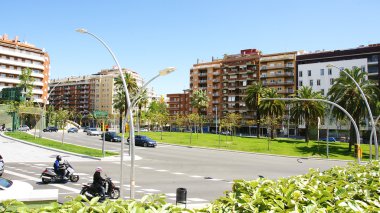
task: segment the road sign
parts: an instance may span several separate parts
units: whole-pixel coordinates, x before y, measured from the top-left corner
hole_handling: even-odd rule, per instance
[[[104,111],[96,110],[94,112],[94,117],[97,118],[103,118],[108,117],[108,112]]]

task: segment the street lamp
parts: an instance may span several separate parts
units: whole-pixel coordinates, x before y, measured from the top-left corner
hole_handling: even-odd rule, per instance
[[[132,134],[130,136],[130,144],[131,142],[134,146],[134,135],[133,116],[131,106],[131,104],[126,82],[120,65],[116,57],[108,45],[101,39],[95,35],[87,31],[86,29],[81,28],[76,30],[77,32],[85,34],[88,34],[92,36],[100,42],[102,43],[105,48],[106,48],[113,58],[118,68],[121,80],[122,80],[124,91],[126,95],[127,110],[127,114],[125,116],[125,121],[128,120],[128,114],[129,116],[129,124],[130,130]],[[120,186],[122,189],[123,185],[123,167],[124,145],[124,140],[125,128],[123,128],[122,133],[123,137],[122,138],[121,144],[120,159]],[[133,181],[131,178],[130,183],[131,187],[135,185],[134,179]],[[134,199],[134,195],[131,190],[131,199]],[[121,197],[123,197],[123,190],[121,190],[120,195],[121,193]],[[131,156],[131,161],[134,160],[134,156]]]
[[[372,112],[368,103],[368,101],[364,93],[359,85],[352,76],[351,76],[343,69],[337,67],[337,66],[330,64],[327,65],[328,68],[332,68],[332,67],[336,68],[347,75],[355,84],[359,91],[360,91],[362,98],[364,101],[366,105],[369,115],[371,121],[372,129],[371,134],[373,134],[374,138],[375,146],[376,160],[378,160],[378,144],[376,130],[376,125],[373,118]],[[372,146],[372,144],[369,145]]]

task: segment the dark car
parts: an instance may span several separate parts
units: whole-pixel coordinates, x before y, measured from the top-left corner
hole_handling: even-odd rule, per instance
[[[137,146],[152,147],[156,147],[157,145],[156,141],[155,141],[147,136],[139,135],[135,135],[135,145]],[[130,140],[128,137],[128,145],[130,141]]]
[[[78,129],[74,127],[68,129],[68,133],[78,133]]]
[[[328,142],[336,142],[336,139],[333,137],[329,137],[328,140]],[[320,141],[326,141],[327,138],[321,138]]]
[[[51,127],[48,127],[44,129],[43,128],[43,132],[57,132],[58,130],[58,128],[54,126],[49,126]]]
[[[121,137],[116,134],[118,133],[114,132],[108,132],[110,131],[106,132],[105,131],[104,137],[105,135],[105,139],[106,141],[115,142],[121,142]],[[103,138],[103,133],[101,136],[102,140]]]

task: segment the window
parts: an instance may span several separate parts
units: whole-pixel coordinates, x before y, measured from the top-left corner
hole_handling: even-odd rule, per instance
[[[311,70],[308,70],[308,76],[311,76]]]
[[[320,91],[323,96],[324,94],[324,89],[320,89],[322,90]]]
[[[302,71],[299,71],[299,77],[302,77]]]
[[[313,80],[310,80],[310,86],[313,86]]]
[[[317,86],[320,86],[320,79],[318,79],[317,82]]]
[[[366,71],[365,66],[361,66],[362,73],[363,72],[365,72]]]
[[[323,76],[324,74],[324,69],[320,69],[320,75]]]
[[[332,69],[330,67],[328,70],[328,75],[332,75]]]
[[[333,85],[334,83],[334,79],[332,78],[330,78],[330,85]]]
[[[299,81],[299,86],[302,87],[303,85],[303,81]]]

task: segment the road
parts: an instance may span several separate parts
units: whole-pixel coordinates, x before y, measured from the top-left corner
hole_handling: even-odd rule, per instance
[[[196,204],[208,203],[223,195],[225,191],[231,189],[233,180],[238,179],[252,180],[262,176],[266,178],[274,179],[296,175],[304,174],[311,168],[327,169],[337,165],[346,165],[344,161],[309,159],[303,159],[248,153],[196,148],[163,144],[159,143],[157,148],[150,148],[136,147],[136,154],[140,160],[136,161],[136,198],[141,198],[144,194],[157,193],[166,194],[168,202],[175,203],[175,193],[177,188],[182,187],[187,189],[189,203]],[[40,183],[39,176],[46,166],[51,166],[54,161],[48,162],[16,162],[7,164],[7,169],[11,172],[5,173],[6,177],[24,180],[30,182],[37,188],[60,188],[60,201],[64,201],[67,195],[76,196],[81,188],[81,183],[92,182],[92,175],[96,166],[101,166],[105,171],[118,185],[120,166],[118,159],[114,161],[102,161],[85,159],[77,160],[73,159],[72,164],[80,175],[80,183],[54,184],[45,185]],[[77,144],[100,148],[102,143],[99,137],[86,135],[82,132],[75,134],[65,134],[65,140]],[[125,198],[129,198],[129,161],[126,161],[124,194]],[[120,143],[105,142],[107,150],[118,151],[120,147]],[[55,139],[60,139],[62,133],[44,133],[44,137]]]

